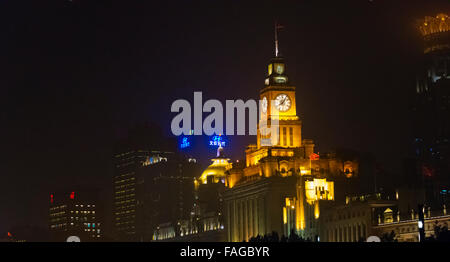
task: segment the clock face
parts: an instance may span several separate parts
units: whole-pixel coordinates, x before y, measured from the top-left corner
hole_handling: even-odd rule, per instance
[[[284,94],[280,94],[276,97],[275,101],[275,105],[278,110],[282,112],[288,111],[290,109],[291,105],[291,101],[288,95]]]
[[[262,112],[265,113],[267,112],[267,108],[268,102],[266,97],[263,97],[262,101],[261,102]]]
[[[284,68],[285,67],[281,64],[275,64],[275,70],[277,74],[283,74]]]

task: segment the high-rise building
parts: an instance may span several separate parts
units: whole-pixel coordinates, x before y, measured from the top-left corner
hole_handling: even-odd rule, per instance
[[[113,187],[114,194],[113,199],[113,224],[115,239],[122,241],[152,241],[154,229],[161,223],[166,222],[175,223],[179,220],[186,218],[190,213],[194,198],[194,177],[200,170],[195,159],[185,157],[176,151],[175,144],[165,140],[162,135],[149,126],[141,126],[131,132],[130,136],[121,143],[114,157],[115,166],[114,170]]]
[[[113,174],[113,187],[112,216],[113,235],[116,240],[125,241],[139,241],[141,237],[137,236],[137,226],[138,222],[137,207],[141,202],[137,195],[137,189],[138,183],[137,174],[137,170],[143,166],[144,162],[153,161],[158,161],[167,157],[166,154],[174,154],[161,142],[159,144],[157,140],[162,138],[162,135],[156,127],[145,124],[139,125],[131,129],[125,138],[118,140],[113,158],[114,167]]]
[[[183,231],[179,229],[184,225],[183,221],[192,221],[194,217],[192,213],[195,201],[195,177],[201,170],[199,165],[195,159],[173,156],[167,160],[145,166],[138,171],[138,179],[141,181],[138,193],[143,200],[143,205],[140,206],[141,217],[140,226],[145,228],[145,234],[144,241],[156,240],[155,231],[162,227],[173,227],[175,236],[179,236]]]
[[[91,189],[74,189],[74,191],[63,191],[51,193],[49,201],[50,205],[49,210],[49,228],[52,241],[66,241],[69,236],[77,236],[82,242],[97,241],[101,240],[103,235],[102,226],[102,222],[101,206],[98,202],[97,190]]]
[[[140,231],[143,218],[141,217],[138,209],[144,204],[143,198],[138,192],[139,183],[142,183],[138,177],[138,170],[148,163],[149,164],[155,163],[161,161],[166,161],[168,155],[173,154],[172,152],[151,151],[147,149],[135,149],[115,155],[115,174],[113,180],[113,219],[114,235],[118,240],[125,241],[143,241],[143,233]]]
[[[424,198],[427,205],[441,206],[448,201],[450,185],[450,17],[444,13],[433,17],[428,16],[419,21],[419,29],[423,36],[424,50],[420,73],[417,78],[413,108],[414,124],[414,152],[417,160],[415,164],[416,172],[410,172],[415,175],[412,179],[425,189],[425,194]]]

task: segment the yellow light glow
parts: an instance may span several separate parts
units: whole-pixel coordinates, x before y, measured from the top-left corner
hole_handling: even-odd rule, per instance
[[[199,179],[200,180],[202,184],[207,184],[208,178],[208,176],[212,176],[215,184],[219,182],[226,177],[225,172],[230,169],[231,169],[232,165],[233,164],[229,163],[229,159],[223,158],[215,158],[217,159],[212,159],[212,164],[207,168],[205,170],[202,174]]]
[[[302,185],[301,187],[298,183],[297,185],[297,201],[295,201],[296,211],[296,228],[299,232],[299,230],[304,230],[305,228],[305,220],[304,201],[304,195],[302,191]]]
[[[446,14],[442,13],[440,14],[439,14],[435,17],[426,16],[422,21],[420,24],[419,29],[421,32],[423,36],[425,36],[433,34],[446,32],[450,31],[450,23],[448,17],[450,17]]]
[[[307,167],[301,166],[300,169],[300,173],[301,175],[305,175],[310,173],[310,169],[305,168]]]
[[[316,201],[315,204],[314,211],[314,215],[315,219],[318,219],[320,215],[319,202],[320,201]]]
[[[287,212],[286,207],[283,207],[283,223],[286,224],[287,224]]]
[[[291,205],[290,201],[291,203],[290,198],[285,198],[285,202],[286,204],[284,205],[288,206],[292,206]]]
[[[195,190],[197,190],[199,185],[199,183],[197,179],[194,179],[194,186]]]
[[[309,204],[313,204],[315,201],[320,200],[333,200],[334,196],[334,182],[330,181],[326,181],[326,179],[312,179],[314,180],[305,181],[305,192],[306,200]]]

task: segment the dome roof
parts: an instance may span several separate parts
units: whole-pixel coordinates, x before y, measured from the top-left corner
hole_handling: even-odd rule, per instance
[[[227,170],[231,169],[232,165],[229,161],[230,159],[224,157],[223,154],[223,148],[219,147],[217,154],[217,158],[212,159],[212,163],[209,167],[205,169],[200,177],[201,182],[204,184],[208,183],[207,182],[207,177],[210,176],[214,176],[214,181],[217,181],[222,178],[225,178]]]
[[[210,166],[206,169],[205,169],[200,178],[202,181],[207,179],[206,178],[206,177],[212,175],[221,177],[225,177],[225,173],[227,170],[228,169],[224,166]]]

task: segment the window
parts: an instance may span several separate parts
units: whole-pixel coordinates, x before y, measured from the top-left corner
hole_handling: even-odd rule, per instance
[[[287,144],[287,136],[286,127],[283,127],[283,145],[286,146]]]
[[[293,146],[293,127],[290,127],[289,130],[290,142],[290,146]]]

